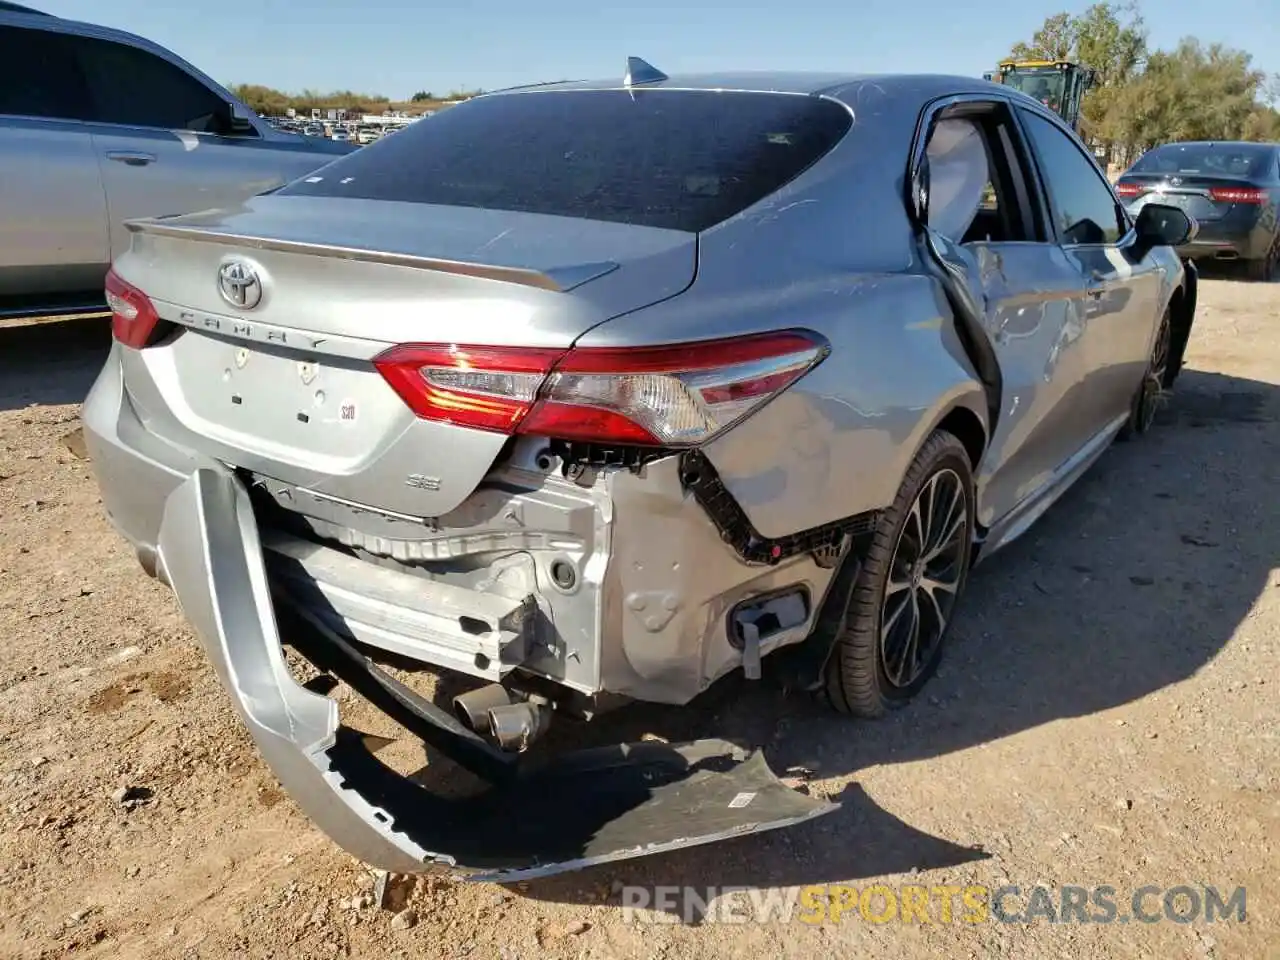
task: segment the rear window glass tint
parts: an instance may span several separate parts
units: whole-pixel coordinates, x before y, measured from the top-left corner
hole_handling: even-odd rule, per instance
[[[1136,173],[1163,173],[1214,176],[1255,177],[1264,173],[1272,149],[1264,145],[1215,143],[1211,144],[1169,144],[1153,149],[1142,156],[1130,169]]]
[[[794,178],[830,150],[851,127],[849,111],[833,101],[807,96],[706,91],[604,90],[523,93],[483,97],[446,109],[327,167],[322,174],[292,182],[280,195],[318,196],[413,202],[556,215],[691,231],[705,230],[759,201]]]

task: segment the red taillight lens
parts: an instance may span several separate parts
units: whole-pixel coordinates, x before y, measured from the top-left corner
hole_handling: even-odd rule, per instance
[[[1214,201],[1226,203],[1255,204],[1262,204],[1268,201],[1268,190],[1249,187],[1215,187],[1210,189],[1210,196]]]
[[[112,313],[112,335],[122,345],[137,349],[146,346],[159,320],[158,314],[149,298],[140,290],[125,281],[113,269],[108,272],[105,283],[105,295],[108,306]]]
[[[392,348],[374,359],[375,367],[418,417],[510,434],[528,412],[540,387],[554,364],[566,351],[562,349],[519,349],[481,346],[408,344]]]
[[[1144,192],[1146,188],[1140,184],[1119,182],[1115,186],[1115,191],[1118,196],[1131,198],[1139,196]]]
[[[683,447],[702,443],[763,405],[821,361],[829,349],[824,341],[811,333],[788,331],[723,340],[689,343],[676,346],[558,350],[428,345],[407,345],[394,348],[374,360],[384,377],[419,417],[505,433],[534,434],[569,440]]]
[[[602,441],[670,446],[700,444],[741,419],[802,376],[825,356],[826,344],[809,333],[785,332],[676,346],[608,349],[587,347],[570,351],[554,368],[534,409],[520,425],[519,432],[573,440]]]

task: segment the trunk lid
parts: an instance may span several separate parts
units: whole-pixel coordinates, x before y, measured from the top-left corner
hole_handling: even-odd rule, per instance
[[[1233,203],[1214,200],[1210,193],[1213,188],[1249,188],[1253,183],[1246,177],[1200,176],[1188,174],[1142,173],[1125,173],[1117,183],[1117,188],[1127,185],[1143,191],[1133,198],[1126,198],[1129,211],[1135,214],[1148,203],[1164,203],[1176,206],[1201,223],[1222,219],[1233,207]]]
[[[679,231],[532,214],[359,200],[263,196],[235,210],[134,223],[132,248],[116,264],[117,273],[148,295],[162,319],[178,324],[182,332],[127,358],[127,381],[134,400],[175,442],[332,499],[372,505],[413,518],[436,517],[457,507],[481,482],[505,443],[505,436],[416,418],[371,362],[390,346],[402,343],[450,343],[565,348],[595,324],[682,292],[695,276],[696,235]],[[258,281],[261,302],[244,309],[230,303],[221,291],[220,267],[231,262],[250,268]]]

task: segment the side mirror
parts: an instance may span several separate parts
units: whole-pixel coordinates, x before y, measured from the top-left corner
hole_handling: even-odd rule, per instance
[[[228,131],[232,134],[246,134],[255,132],[255,128],[252,122],[250,115],[244,106],[236,102],[228,102],[226,115]]]
[[[1165,204],[1150,203],[1142,207],[1137,215],[1135,223],[1138,245],[1147,249],[1159,246],[1179,247],[1193,239],[1198,231],[1198,225],[1190,216],[1177,207]]]

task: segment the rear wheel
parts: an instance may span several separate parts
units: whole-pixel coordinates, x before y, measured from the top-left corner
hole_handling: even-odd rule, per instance
[[[878,717],[912,698],[935,672],[956,606],[965,586],[971,558],[975,507],[971,464],[964,445],[949,432],[933,432],[912,463],[892,506],[883,513],[858,578],[851,589],[845,627],[829,662],[825,691],[828,700],[837,711],[870,718]]]
[[[1280,260],[1280,233],[1273,240],[1272,244],[1265,256],[1259,259],[1247,261],[1247,268],[1249,279],[1258,282],[1269,282],[1274,279],[1277,269],[1277,265]]]

